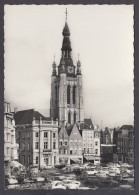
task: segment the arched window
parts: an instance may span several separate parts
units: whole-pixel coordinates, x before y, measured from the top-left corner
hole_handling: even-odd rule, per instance
[[[76,98],[76,86],[73,86],[73,104],[75,104]]]
[[[67,104],[70,104],[70,85],[68,85],[67,90]]]
[[[68,116],[68,123],[71,124],[71,113],[69,111]]]
[[[76,113],[74,111],[74,123],[76,123]]]

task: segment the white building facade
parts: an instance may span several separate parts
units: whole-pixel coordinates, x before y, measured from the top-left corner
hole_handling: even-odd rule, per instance
[[[83,151],[84,157],[85,157],[87,161],[93,162],[95,164],[99,164],[100,162],[100,135],[98,130],[91,129],[87,128],[89,129],[83,129],[82,131],[83,147]]]
[[[10,166],[10,162],[14,160],[18,160],[18,144],[16,144],[15,137],[15,126],[14,117],[14,113],[12,112],[11,111],[10,103],[6,102],[4,104],[4,110],[5,108],[4,113],[4,159],[5,171],[5,175],[10,175],[11,173]]]

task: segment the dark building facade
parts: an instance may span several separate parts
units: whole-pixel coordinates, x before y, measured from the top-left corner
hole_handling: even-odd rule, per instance
[[[132,125],[124,125],[119,129],[117,131],[117,141],[116,143],[117,147],[117,151],[118,161],[123,162],[128,162],[133,163],[134,161],[134,151],[133,153],[134,149],[134,129]]]

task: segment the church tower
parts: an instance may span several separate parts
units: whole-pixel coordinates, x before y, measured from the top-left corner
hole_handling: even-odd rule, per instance
[[[66,20],[65,25],[63,31],[63,41],[61,50],[62,52],[60,62],[58,66],[58,70],[57,71],[55,60],[54,61],[52,67],[53,69],[51,79],[51,91],[50,110],[50,114],[51,118],[55,119],[58,118],[59,123],[60,127],[63,123],[66,124],[72,125],[76,122],[83,122],[84,120],[83,99],[83,88],[82,79],[81,68],[81,64],[78,58],[77,65],[76,67],[73,63],[72,55],[72,51],[70,39],[70,31],[67,22],[67,11],[66,14]]]

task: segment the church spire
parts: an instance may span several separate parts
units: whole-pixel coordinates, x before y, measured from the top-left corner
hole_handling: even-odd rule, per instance
[[[71,44],[69,36],[70,38],[70,32],[67,22],[67,16],[68,12],[67,14],[67,9],[66,7],[66,11],[65,14],[66,12],[66,17],[65,26],[63,30],[63,34],[62,32],[63,36],[63,41],[61,51],[62,49],[62,57],[66,57],[67,59],[67,57],[71,57],[71,52],[72,48],[71,50]]]
[[[66,17],[65,26],[64,26],[62,34],[63,34],[63,39],[62,46],[61,51],[62,49],[62,54],[59,66],[58,67],[58,75],[62,73],[66,73],[68,77],[69,76],[75,76],[75,66],[74,66],[71,54],[72,49],[71,47],[70,36],[70,32],[67,22],[67,8],[66,10]]]

